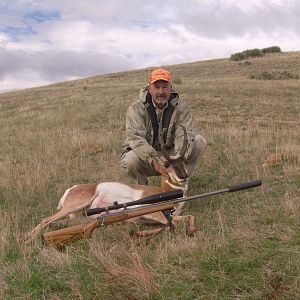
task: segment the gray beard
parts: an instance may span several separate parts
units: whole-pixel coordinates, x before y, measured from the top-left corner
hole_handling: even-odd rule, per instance
[[[167,100],[165,99],[161,100],[155,100],[157,101],[153,103],[160,109],[163,109],[167,104]]]

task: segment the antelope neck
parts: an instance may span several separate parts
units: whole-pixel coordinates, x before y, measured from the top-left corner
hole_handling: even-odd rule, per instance
[[[186,187],[186,183],[184,186],[177,183],[172,182],[169,178],[164,178],[162,181],[161,189],[165,192],[170,191],[177,189],[183,190],[185,193]]]

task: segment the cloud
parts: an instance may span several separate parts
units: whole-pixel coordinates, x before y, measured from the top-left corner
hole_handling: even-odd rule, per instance
[[[29,71],[38,75],[38,77],[44,81],[58,81],[75,77],[83,77],[87,76],[119,71],[128,69],[130,66],[124,58],[109,53],[87,52],[57,51],[43,51],[30,53],[22,50],[17,50],[9,51],[3,48],[0,48],[0,63],[1,67],[0,72],[0,80],[4,80],[8,73],[11,76],[22,72]]]
[[[163,1],[157,0],[150,1],[130,0],[117,1],[79,0],[45,0],[41,1],[31,0],[2,0],[0,6],[0,91],[12,88],[14,77],[16,88],[30,86],[101,74],[151,66],[180,63],[213,58],[229,57],[231,53],[251,48],[259,48],[277,45],[286,51],[300,49],[299,28],[300,2],[295,0],[255,0],[251,1],[241,0],[237,2],[233,0],[167,0]]]
[[[212,38],[223,38],[229,36],[234,36],[241,37],[250,34],[254,36],[260,32],[267,34],[272,34],[278,31],[290,31],[300,34],[300,23],[299,19],[300,7],[300,3],[296,1],[285,3],[285,5],[271,3],[267,1],[263,6],[257,4],[249,11],[235,4],[230,4],[220,1],[213,1],[204,8],[200,6],[193,6],[193,10],[189,7],[183,7],[180,14],[178,13],[181,19],[180,21],[189,29],[202,36],[208,36]]]

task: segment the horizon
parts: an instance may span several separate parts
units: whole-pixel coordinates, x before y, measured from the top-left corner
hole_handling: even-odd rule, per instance
[[[186,62],[182,63],[165,66],[149,66],[141,68],[131,69],[119,71],[93,75],[89,76],[72,79],[62,81],[52,82],[35,86],[24,88],[9,90],[0,90],[0,94],[3,94],[12,92],[16,92],[20,91],[46,87],[54,85],[61,84],[74,81],[78,81],[83,80],[94,77],[111,75],[115,74],[138,71],[141,70],[150,68],[151,69],[159,68],[162,67],[168,69],[168,67],[185,64],[191,64],[195,63],[202,62],[217,60],[225,60],[231,58],[229,57],[224,57],[222,58],[214,58],[195,61]],[[296,50],[292,51],[283,51],[279,53],[281,53],[300,52],[300,50]],[[252,50],[250,49],[244,49],[247,50]]]

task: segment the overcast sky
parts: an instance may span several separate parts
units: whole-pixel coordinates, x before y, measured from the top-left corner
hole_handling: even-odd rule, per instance
[[[0,92],[38,86],[58,82],[108,73],[147,67],[229,57],[233,53],[253,48],[262,48],[276,45],[281,47],[282,51],[300,51],[300,0],[294,0],[163,0],[144,1],[139,0],[0,0]]]

